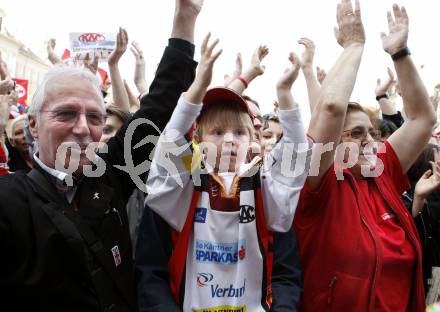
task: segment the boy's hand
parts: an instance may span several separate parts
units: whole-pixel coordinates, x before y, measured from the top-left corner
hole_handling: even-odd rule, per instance
[[[223,50],[216,51],[214,54],[214,50],[218,43],[220,39],[217,39],[209,45],[209,41],[211,34],[209,32],[202,42],[201,51],[201,58],[200,63],[198,67],[197,74],[195,81],[199,86],[201,88],[207,89],[209,86],[212,80],[213,67],[215,62],[221,54]]]
[[[260,45],[254,52],[252,58],[250,68],[250,70],[254,72],[257,76],[262,75],[264,74],[265,70],[265,66],[261,64],[262,60],[267,56],[269,52],[269,48],[265,45]]]

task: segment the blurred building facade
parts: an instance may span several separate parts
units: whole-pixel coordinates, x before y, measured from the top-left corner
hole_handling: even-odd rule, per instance
[[[41,80],[46,72],[51,67],[48,60],[39,57],[16,38],[8,32],[5,26],[5,13],[0,7],[0,50],[3,60],[7,63],[10,74],[12,78],[25,79],[29,81],[28,90],[28,106],[31,102],[32,96]]]

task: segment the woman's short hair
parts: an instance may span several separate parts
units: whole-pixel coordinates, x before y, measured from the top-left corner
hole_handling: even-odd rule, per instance
[[[106,115],[109,116],[114,116],[118,118],[122,123],[124,123],[130,119],[132,115],[131,114],[130,112],[126,110],[116,106],[112,104],[108,104],[107,106],[106,104]]]
[[[272,113],[271,114],[267,114],[263,116],[263,130],[267,129],[269,126],[269,122],[271,121],[276,123],[280,123],[279,117],[276,115]]]
[[[384,137],[385,135],[389,135],[388,136],[394,133],[398,128],[391,120],[385,119],[381,119],[379,122],[378,128],[381,132],[382,137]]]

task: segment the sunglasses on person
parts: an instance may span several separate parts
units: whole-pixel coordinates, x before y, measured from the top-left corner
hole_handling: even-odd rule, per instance
[[[355,128],[343,131],[342,134],[343,137],[350,137],[353,139],[366,139],[368,134],[375,140],[379,140],[381,137],[381,131],[376,129],[372,128],[367,129],[363,127],[355,127]]]
[[[105,115],[101,113],[97,112],[80,112],[76,110],[70,109],[59,109],[61,110],[43,111],[40,112],[50,113],[53,119],[59,122],[67,123],[72,124],[78,121],[80,115],[84,114],[86,118],[88,125],[95,126],[103,126],[105,122]]]

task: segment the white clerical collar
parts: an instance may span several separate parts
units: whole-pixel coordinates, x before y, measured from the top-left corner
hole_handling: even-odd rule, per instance
[[[59,180],[64,182],[66,177],[68,176],[68,174],[64,172],[51,168],[44,164],[38,157],[36,153],[33,156],[34,159],[37,163],[43,170]]]

